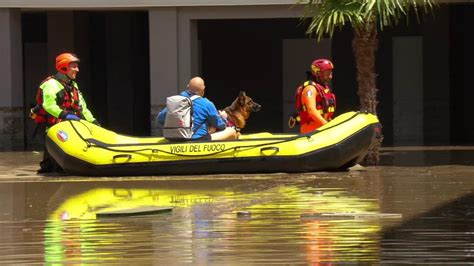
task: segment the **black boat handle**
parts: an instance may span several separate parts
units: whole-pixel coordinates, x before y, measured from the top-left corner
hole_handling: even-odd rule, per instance
[[[273,153],[268,155],[273,155],[279,152],[279,148],[277,147],[265,147],[260,149],[260,153],[262,153],[262,154],[267,151],[271,151],[269,150],[273,151]]]
[[[126,158],[128,162],[130,159],[131,161],[132,156],[128,154],[120,154],[118,155],[114,155],[113,157],[113,161],[115,161],[117,159],[122,158]]]

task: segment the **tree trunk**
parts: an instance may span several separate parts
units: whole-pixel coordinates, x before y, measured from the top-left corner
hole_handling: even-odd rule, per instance
[[[371,20],[360,28],[356,29],[354,38],[352,42],[353,51],[355,58],[357,71],[358,93],[360,101],[360,109],[363,111],[367,111],[377,116],[376,108],[378,103],[376,93],[377,93],[376,82],[375,64],[376,58],[375,54],[377,50],[378,46],[377,30],[375,20]],[[379,153],[378,151],[381,144],[381,139],[374,148],[370,149],[362,164],[367,165],[377,165],[379,161]]]

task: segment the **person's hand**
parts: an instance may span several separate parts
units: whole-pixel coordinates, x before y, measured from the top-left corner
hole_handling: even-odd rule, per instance
[[[74,120],[79,121],[80,119],[77,115],[73,114],[68,114],[65,116],[65,120]]]
[[[228,114],[224,111],[218,110],[220,111],[218,111],[220,116],[225,119],[227,120],[228,116]]]
[[[208,128],[208,132],[209,134],[213,134],[213,133],[217,132],[217,128],[213,126],[209,126]]]

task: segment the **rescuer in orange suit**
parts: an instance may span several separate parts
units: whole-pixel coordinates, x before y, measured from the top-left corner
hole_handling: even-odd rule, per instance
[[[296,98],[296,107],[298,114],[298,118],[296,119],[300,124],[300,133],[304,134],[313,131],[326,124],[333,117],[336,105],[336,98],[329,86],[329,82],[332,78],[332,72],[334,67],[331,61],[326,59],[317,59],[311,63],[311,79],[305,82],[300,86],[298,87],[295,98]]]

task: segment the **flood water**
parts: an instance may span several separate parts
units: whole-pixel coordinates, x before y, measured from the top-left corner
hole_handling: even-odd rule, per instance
[[[32,152],[0,153],[0,264],[67,264],[91,263],[98,264],[180,264],[189,263],[203,265],[358,263],[380,264],[385,263],[423,263],[462,264],[474,262],[474,147],[451,147],[415,148],[383,148],[380,167],[356,167],[346,172],[323,172],[299,174],[267,174],[195,176],[89,178],[79,177],[39,176],[35,174],[41,154]],[[114,218],[97,218],[95,214],[107,211],[133,208],[142,206],[173,207],[171,212],[142,216]],[[335,213],[321,220],[314,214],[319,214]],[[376,214],[400,214],[391,218]],[[354,216],[362,213],[370,216]]]

